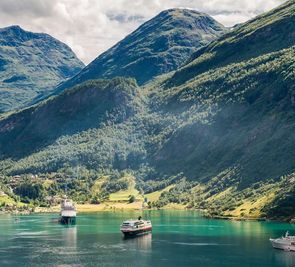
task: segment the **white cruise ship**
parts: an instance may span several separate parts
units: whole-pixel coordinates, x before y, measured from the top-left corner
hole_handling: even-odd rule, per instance
[[[149,233],[152,231],[152,225],[151,221],[147,220],[142,220],[140,216],[137,220],[133,220],[133,219],[125,221],[121,224],[120,229],[121,231],[126,237],[131,236],[135,236],[144,234]]]
[[[270,238],[270,241],[273,247],[274,248],[283,250],[288,251],[294,251],[295,253],[295,236],[290,236],[288,232],[287,232],[284,237],[279,238],[275,239]]]
[[[60,217],[61,215],[60,222],[63,224],[75,224],[76,220],[76,216],[77,214],[75,206],[72,201],[68,200],[70,199],[64,198],[61,204],[61,210]]]

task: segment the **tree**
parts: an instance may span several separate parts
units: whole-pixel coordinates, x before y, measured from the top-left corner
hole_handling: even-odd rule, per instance
[[[135,200],[135,196],[134,195],[130,195],[128,199],[128,203],[133,203]]]

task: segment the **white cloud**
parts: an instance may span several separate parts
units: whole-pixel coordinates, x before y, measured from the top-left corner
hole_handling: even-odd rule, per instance
[[[37,32],[45,32],[68,44],[74,51],[85,63],[89,63],[93,59],[137,28],[140,24],[156,15],[161,11],[168,8],[183,7],[190,8],[205,12],[211,15],[217,20],[227,26],[231,26],[245,21],[280,4],[283,0],[186,0],[76,0],[0,0],[0,27],[12,25],[19,25],[25,29]]]

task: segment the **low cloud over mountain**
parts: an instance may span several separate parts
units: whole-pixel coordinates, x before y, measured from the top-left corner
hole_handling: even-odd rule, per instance
[[[231,26],[237,23],[243,22],[282,3],[282,0],[242,0],[238,1],[232,0],[209,0],[205,1],[195,0],[138,0],[134,1],[120,0],[97,1],[93,0],[52,0],[48,1],[32,0],[17,0],[13,1],[0,1],[0,27],[4,27],[10,25],[20,25],[29,30],[36,32],[46,32],[50,34],[69,45],[84,62],[88,63],[92,60],[99,54],[103,52],[134,30],[143,22],[151,18],[164,9],[180,7],[190,8],[207,13],[226,26]]]

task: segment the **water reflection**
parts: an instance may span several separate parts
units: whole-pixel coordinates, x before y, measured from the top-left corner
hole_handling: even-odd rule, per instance
[[[275,259],[278,265],[281,266],[290,267],[294,267],[295,265],[295,253],[282,251],[275,251]]]
[[[64,243],[65,246],[69,247],[76,248],[77,244],[77,227],[74,225],[67,225],[69,226],[65,226],[62,232],[63,239]]]
[[[152,247],[152,235],[151,233],[143,235],[132,237],[123,237],[123,239],[125,243],[130,249],[134,249],[150,251]]]

